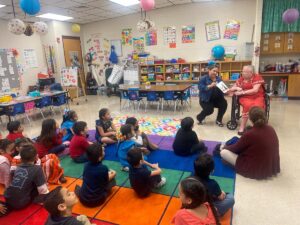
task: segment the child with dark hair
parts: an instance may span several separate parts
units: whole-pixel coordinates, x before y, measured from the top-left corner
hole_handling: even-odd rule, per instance
[[[132,139],[138,146],[142,146],[147,148],[149,151],[158,149],[158,147],[156,144],[152,143],[151,142],[145,133],[140,131],[139,129],[138,120],[134,117],[129,117],[128,119],[127,117],[125,124],[129,124],[133,126],[134,128],[135,135],[132,138]]]
[[[77,218],[73,217],[72,214],[72,209],[74,206],[78,201],[78,200],[74,192],[71,192],[66,188],[59,186],[58,186],[49,193],[45,198],[46,198],[43,204],[45,209],[47,210],[50,215],[49,216],[45,224],[46,225],[90,225],[90,223],[87,217],[83,215],[77,216]]]
[[[66,147],[66,144],[63,144],[62,139],[62,138],[66,132],[67,131],[63,129],[59,129],[59,126],[57,122],[53,119],[45,119],[42,123],[42,129],[40,135],[37,139],[37,141],[35,144],[39,157],[40,158],[44,157],[45,155],[50,153],[54,154],[58,154],[64,151]]]
[[[96,120],[96,131],[95,136],[96,140],[100,143],[111,144],[113,144],[117,142],[116,133],[116,129],[113,123],[112,124],[112,119],[110,113],[110,111],[106,108],[102,108],[99,112],[99,118],[100,119]]]
[[[73,110],[69,110],[71,111],[66,111],[64,115],[63,116],[63,120],[61,126],[61,128],[66,130],[66,134],[65,134],[62,139],[64,143],[66,141],[71,141],[71,140],[74,135],[73,127],[76,121],[78,121],[78,117],[77,113]]]
[[[136,193],[139,197],[145,197],[149,195],[153,188],[159,188],[166,184],[166,179],[165,177],[161,177],[161,170],[156,162],[156,164],[151,164],[144,160],[142,152],[138,148],[134,148],[130,150],[129,150],[127,154],[127,159],[130,165],[129,176],[130,183],[132,187]],[[154,170],[152,171],[150,170],[146,167],[148,166]]]
[[[175,215],[172,221],[173,224],[178,225],[188,225],[192,224],[203,225],[221,225],[218,219],[217,213],[208,195],[207,195],[205,186],[197,179],[193,177],[188,177],[180,182],[179,189],[179,196],[182,203],[182,207]]]
[[[21,157],[21,164],[17,168],[15,172],[10,185],[5,191],[4,195],[6,202],[7,207],[9,210],[16,209],[20,209],[24,208],[37,198],[39,194],[45,194],[49,193],[45,178],[41,167],[34,164],[37,154],[36,149],[30,144],[22,147],[22,149],[20,153]]]
[[[199,141],[196,132],[192,130],[194,125],[194,120],[190,117],[185,117],[181,122],[181,127],[178,131],[175,137],[175,139],[173,144],[174,154],[182,156],[186,156],[197,153],[202,153],[207,151],[207,148],[202,141]]]
[[[105,156],[104,149],[99,143],[91,144],[87,149],[86,154],[89,161],[85,165],[83,173],[83,183],[80,188],[77,184],[75,191],[80,200],[82,204],[88,207],[95,207],[100,205],[104,203],[107,197],[111,191],[112,187],[116,185],[115,176],[116,176],[116,172],[107,168],[106,166],[101,163]]]
[[[75,134],[71,141],[70,146],[70,156],[73,160],[74,162],[79,163],[83,163],[88,161],[88,159],[86,155],[86,151],[89,146],[92,143],[89,143],[86,137],[88,132],[87,123],[83,121],[78,121],[80,122],[76,122],[73,127],[73,130]]]
[[[63,168],[60,165],[60,161],[58,157],[54,154],[48,154],[41,158],[41,159],[37,156],[34,164],[38,166],[41,166],[48,184],[58,184],[65,183],[66,181]],[[10,170],[12,175],[13,174],[17,168],[21,163],[21,158],[20,153],[24,145],[33,145],[33,142],[28,138],[20,138],[15,141],[15,148],[18,155],[14,156],[13,161],[12,159]]]
[[[11,141],[13,142],[17,139],[20,138],[24,138],[23,131],[24,130],[19,121],[12,121],[7,124],[7,129],[9,132],[9,133],[6,138]]]
[[[117,151],[120,162],[122,166],[122,168],[121,170],[128,172],[129,170],[129,164],[127,160],[127,154],[129,150],[135,147],[137,147],[135,141],[131,140],[134,135],[134,130],[133,126],[129,124],[126,124],[122,126],[120,130],[121,131],[122,139],[119,144],[118,147],[118,151]],[[140,147],[140,151],[147,155],[149,152],[146,148]]]
[[[9,186],[11,178],[10,173],[10,168],[12,159],[11,155],[14,148],[14,143],[10,141],[7,139],[3,139],[1,140],[0,141],[0,172],[1,176],[0,177],[0,184],[3,184],[5,187],[6,188]]]
[[[207,154],[201,154],[194,162],[194,173],[197,178],[204,184],[207,189],[207,191],[210,196],[211,197],[215,207],[216,207],[219,215],[222,216],[230,209],[232,208],[235,202],[232,194],[222,191],[219,185],[215,180],[210,178],[210,174],[213,172],[214,168],[214,162],[213,157]]]

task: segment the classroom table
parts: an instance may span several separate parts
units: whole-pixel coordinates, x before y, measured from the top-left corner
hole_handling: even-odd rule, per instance
[[[173,91],[179,93],[179,98],[181,101],[181,106],[183,106],[183,100],[182,96],[185,94],[183,93],[193,85],[190,84],[181,84],[177,85],[120,85],[119,88],[120,91],[127,91],[132,88],[138,88],[140,93],[146,93],[152,91],[160,93],[168,91]],[[121,107],[122,100],[122,96],[120,93],[120,105]]]
[[[55,97],[62,94],[66,94],[69,92],[67,91],[57,91],[53,92],[41,92],[41,96],[37,97],[25,96],[20,96],[15,98],[11,101],[6,103],[0,103],[0,108],[3,112],[4,115],[8,116],[9,122],[11,121],[11,117],[9,113],[10,111],[14,106],[15,105],[21,103],[25,103],[35,101],[42,99],[42,97],[46,96]],[[67,100],[67,105],[69,109],[69,105],[68,98],[66,98]]]

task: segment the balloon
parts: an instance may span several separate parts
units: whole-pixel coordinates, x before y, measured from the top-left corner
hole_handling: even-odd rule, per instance
[[[137,25],[137,29],[139,32],[143,32],[147,31],[147,30],[149,26],[147,22],[146,21],[142,21],[142,20],[138,22]]]
[[[46,23],[42,22],[36,22],[33,24],[33,28],[34,30],[37,34],[44,35],[48,33],[48,25]]]
[[[141,7],[144,11],[148,11],[152,10],[155,6],[155,0],[143,0],[139,1],[141,2]]]
[[[20,35],[24,33],[26,28],[26,26],[24,22],[22,20],[18,19],[11,19],[8,24],[8,30],[12,33],[18,35]]]
[[[30,15],[34,15],[38,13],[40,10],[40,4],[39,0],[21,0],[20,3],[20,8],[26,13]]]
[[[27,24],[24,34],[27,36],[32,36],[33,34],[34,33],[32,28],[30,24]]]
[[[224,57],[225,51],[224,47],[222,45],[218,45],[212,48],[212,56],[216,59],[222,59]]]
[[[77,33],[79,33],[81,28],[79,24],[73,24],[72,27],[72,32]]]
[[[284,12],[282,16],[282,19],[284,23],[289,24],[293,23],[297,21],[299,17],[299,10],[295,8],[291,8],[293,9],[289,9]]]

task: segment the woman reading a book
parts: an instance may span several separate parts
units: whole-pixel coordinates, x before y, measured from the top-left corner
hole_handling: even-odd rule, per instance
[[[219,70],[218,65],[212,61],[208,63],[208,75],[203,76],[200,80],[198,85],[199,91],[199,101],[201,108],[202,106],[202,110],[197,116],[198,124],[202,124],[206,116],[213,114],[214,108],[218,108],[218,112],[216,122],[217,126],[223,127],[224,125],[222,122],[222,120],[227,108],[227,102],[224,97],[224,93],[227,91],[227,87],[222,81],[222,80],[218,75]]]
[[[259,75],[254,73],[254,68],[252,65],[248,65],[243,67],[242,76],[237,80],[235,84],[230,90],[232,92],[237,96],[239,96],[239,102],[242,106],[243,107],[241,124],[238,133],[239,135],[243,135],[248,119],[249,110],[254,106],[256,106],[260,107],[264,109],[265,108],[264,93],[264,87],[263,89],[264,82],[263,78]]]

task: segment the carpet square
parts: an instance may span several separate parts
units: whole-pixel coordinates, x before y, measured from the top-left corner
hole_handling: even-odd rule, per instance
[[[64,172],[65,176],[73,177],[74,178],[78,178],[82,176],[84,165],[84,163],[76,163],[68,156],[61,158],[61,165],[64,169]]]
[[[115,170],[117,174],[116,175],[116,182],[118,186],[122,186],[128,179],[128,172],[121,171],[121,164],[118,162],[108,160],[104,160],[103,163],[103,165],[105,165],[110,169]]]
[[[0,184],[0,195],[4,195],[5,187],[3,184]]]
[[[132,189],[125,188],[121,188],[101,211],[97,214],[96,218],[101,220],[108,221],[122,225],[151,225],[158,224],[161,214],[167,205],[170,197],[163,195],[151,193],[147,198],[138,198]]]
[[[77,179],[75,178],[69,177],[65,177],[67,181],[67,182],[60,185],[49,184],[48,187],[49,191],[51,191],[57,187],[58,186],[68,187],[69,186]]]
[[[235,183],[234,179],[230,178],[221,177],[217,176],[211,176],[212,179],[215,179],[221,188],[225,193],[232,193],[233,195],[234,191],[234,187]]]

